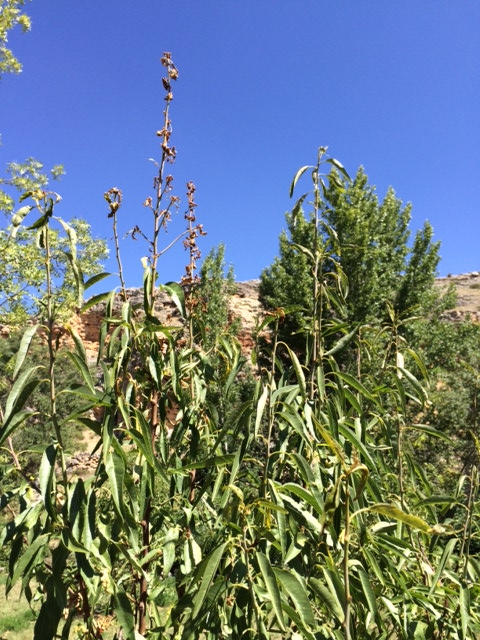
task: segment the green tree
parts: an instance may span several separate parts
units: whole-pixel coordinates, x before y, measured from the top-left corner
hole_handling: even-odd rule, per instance
[[[349,282],[349,293],[347,301],[351,321],[370,322],[385,316],[385,302],[390,302],[399,314],[410,313],[425,302],[424,296],[433,286],[439,259],[439,242],[433,243],[433,229],[427,221],[416,235],[412,247],[408,246],[410,232],[408,228],[411,218],[411,205],[404,206],[390,187],[381,203],[361,167],[353,180],[331,180],[326,195],[324,219],[335,232],[339,249],[337,257]]]
[[[21,324],[33,317],[41,318],[43,313],[43,304],[46,292],[44,278],[45,250],[37,240],[38,231],[21,224],[17,229],[17,233],[13,235],[14,227],[10,226],[0,230],[0,321],[6,324]],[[52,279],[55,289],[55,305],[64,318],[69,316],[79,303],[76,290],[76,276],[72,263],[71,240],[64,233],[60,223],[59,228],[51,231],[51,251]],[[92,238],[90,225],[82,220],[74,219],[70,223],[71,234],[75,234],[75,242],[78,259],[75,268],[80,270],[82,277],[86,278],[98,273],[102,262],[106,259],[108,252],[104,240]]]
[[[204,348],[211,349],[222,334],[235,334],[240,326],[238,320],[232,319],[229,309],[229,302],[236,289],[235,280],[232,266],[227,267],[225,260],[225,247],[222,242],[218,247],[212,249],[205,258],[200,269],[199,281],[195,287],[195,299],[196,309],[194,315],[194,333],[198,335],[203,331],[204,335],[200,335]]]
[[[32,316],[41,316],[45,289],[44,269],[46,256],[41,240],[42,230],[29,216],[38,201],[47,198],[60,203],[60,196],[48,191],[50,179],[58,180],[63,173],[63,166],[57,165],[49,173],[45,172],[42,163],[30,157],[24,163],[10,163],[7,167],[7,177],[0,180],[4,190],[0,192],[0,209],[5,215],[5,225],[0,230],[0,321],[9,324],[20,324]],[[76,280],[99,273],[101,263],[107,258],[108,252],[105,240],[92,238],[90,225],[82,219],[74,219],[67,226],[61,218],[54,215],[51,222],[56,224],[56,229],[52,224],[50,238],[50,258],[52,282],[55,288],[56,305],[67,317],[79,301],[75,292],[78,287]],[[21,193],[20,202],[16,205],[17,195]],[[78,261],[72,260],[74,253]]]
[[[19,465],[16,470],[26,474],[37,472],[44,445],[50,438],[51,424],[48,378],[45,369],[45,335],[38,331],[30,344],[29,353],[25,361],[26,366],[39,368],[45,370],[45,376],[30,397],[28,407],[29,415],[12,437],[9,443],[10,451],[17,452],[15,463]],[[62,393],[63,389],[70,388],[80,384],[81,380],[71,361],[67,356],[68,348],[66,345],[57,351],[55,364],[58,377],[57,413],[62,421],[69,415],[80,409],[82,404],[73,393]],[[17,330],[11,330],[8,337],[3,338],[0,344],[0,368],[1,372],[0,397],[5,397],[11,390],[14,381],[13,374],[16,354],[20,348],[21,332]],[[63,429],[63,444],[68,451],[79,448],[82,432],[78,424],[70,422]]]
[[[279,307],[294,307],[293,312],[286,317],[283,327],[283,336],[304,332],[306,325],[310,326],[315,302],[311,295],[314,278],[312,255],[321,249],[329,259],[321,261],[320,268],[323,279],[340,270],[349,284],[344,320],[348,323],[380,323],[386,316],[386,304],[390,303],[398,315],[422,311],[432,302],[431,296],[438,260],[439,242],[432,242],[432,229],[428,222],[416,235],[412,248],[408,244],[411,205],[404,206],[390,188],[383,201],[379,201],[374,187],[370,186],[364,171],[360,168],[353,180],[340,174],[334,167],[321,191],[322,201],[316,204],[320,219],[304,214],[302,206],[306,196],[302,196],[292,211],[286,215],[287,229],[281,233],[279,252],[272,265],[261,272],[260,295],[263,305],[268,309]],[[331,313],[324,307],[322,312]]]
[[[451,489],[461,474],[468,473],[474,465],[478,465],[480,452],[477,445],[480,440],[480,357],[478,351],[480,336],[480,325],[467,319],[455,322],[432,317],[414,322],[410,328],[410,341],[415,344],[429,372],[431,383],[430,403],[422,420],[450,438],[450,444],[446,447],[427,438],[416,444],[419,455],[423,458],[425,466],[436,471],[436,479],[442,490]]]
[[[0,80],[5,73],[18,73],[22,70],[22,66],[20,62],[8,47],[8,35],[17,25],[25,32],[29,30],[31,26],[30,18],[22,12],[21,8],[25,5],[25,0],[0,0]]]

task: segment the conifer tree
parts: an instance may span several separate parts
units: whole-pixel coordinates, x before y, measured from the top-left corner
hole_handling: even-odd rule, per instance
[[[416,235],[412,247],[408,245],[410,234],[408,227],[411,217],[411,205],[403,205],[390,188],[383,200],[379,200],[364,171],[360,167],[353,181],[334,173],[324,191],[321,212],[321,224],[323,249],[330,258],[321,265],[325,277],[335,263],[347,278],[348,290],[345,322],[350,323],[379,323],[386,317],[386,306],[389,302],[397,314],[425,311],[432,302],[432,290],[439,258],[439,242],[432,241],[433,231],[428,221]],[[284,337],[302,333],[310,321],[313,309],[313,301],[311,296],[313,275],[308,252],[313,250],[315,239],[315,220],[306,216],[301,208],[296,207],[286,215],[287,227],[280,235],[279,254],[271,265],[262,272],[260,283],[260,298],[266,309],[281,307],[293,309],[285,319],[282,330]]]

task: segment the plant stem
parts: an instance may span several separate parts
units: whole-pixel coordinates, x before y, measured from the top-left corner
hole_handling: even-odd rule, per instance
[[[62,436],[58,418],[56,402],[56,381],[55,372],[56,354],[58,347],[58,337],[55,337],[55,316],[53,302],[53,292],[51,262],[52,258],[50,240],[50,230],[47,222],[43,230],[43,235],[45,250],[46,282],[47,290],[46,300],[47,318],[47,339],[49,359],[48,364],[49,395],[50,403],[50,416],[55,433],[55,437],[57,441],[60,451],[60,460],[63,483],[66,488],[67,484],[67,475]]]
[[[349,577],[349,550],[350,528],[350,503],[348,477],[346,478],[345,499],[345,519],[344,542],[343,572],[344,576],[345,601],[344,606],[344,619],[343,623],[345,640],[351,640],[350,626],[351,606],[351,599]]]

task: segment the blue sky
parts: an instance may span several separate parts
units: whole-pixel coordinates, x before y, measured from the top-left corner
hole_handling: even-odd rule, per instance
[[[318,147],[325,144],[353,176],[361,164],[381,199],[391,184],[400,200],[413,203],[412,233],[428,218],[441,245],[440,275],[480,270],[479,242],[480,234],[480,3],[476,0],[236,0],[140,0],[34,0],[25,7],[33,21],[30,34],[12,33],[9,43],[24,65],[21,76],[6,76],[0,85],[0,165],[32,155],[49,167],[62,162],[68,174],[54,187],[64,198],[56,212],[65,218],[82,217],[90,222],[95,236],[112,238],[103,193],[113,186],[121,188],[125,197],[119,218],[122,234],[138,224],[148,236],[152,223],[142,203],[152,192],[154,167],[148,159],[160,157],[155,131],[161,127],[163,103],[161,54],[169,50],[180,72],[171,109],[174,132],[171,140],[179,155],[173,168],[176,194],[183,198],[178,218],[165,238],[167,244],[183,226],[186,180],[195,181],[198,219],[209,233],[200,245],[204,255],[221,241],[238,280],[256,279],[278,252],[278,235],[285,225],[284,214],[292,205],[287,191],[298,167],[315,162]],[[141,241],[124,240],[122,247],[128,286],[140,285],[142,274],[140,257],[148,251]],[[180,246],[161,259],[160,280],[179,279],[188,258]],[[115,272],[113,260],[106,266]]]

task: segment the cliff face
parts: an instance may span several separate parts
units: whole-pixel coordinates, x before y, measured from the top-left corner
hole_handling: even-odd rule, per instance
[[[436,279],[435,287],[444,292],[451,283],[455,286],[457,293],[457,303],[455,308],[444,313],[444,318],[449,321],[460,321],[468,317],[475,322],[480,322],[480,271]],[[239,339],[245,353],[250,353],[253,346],[253,333],[258,320],[263,315],[263,310],[258,298],[259,280],[248,281],[236,283],[237,289],[231,300],[230,309],[232,316],[240,318],[242,327],[239,335]],[[70,324],[77,332],[84,342],[87,354],[90,359],[96,359],[99,331],[105,312],[105,305],[100,304],[91,308],[86,312],[77,314],[71,319]],[[159,320],[167,325],[174,325],[180,322],[175,305],[167,295],[159,293],[155,307],[155,313]],[[129,300],[133,303],[142,304],[143,294],[141,289],[128,289]],[[9,335],[9,328],[0,324],[0,337]]]
[[[258,298],[258,280],[236,283],[237,289],[231,300],[230,308],[231,316],[241,318],[241,330],[239,334],[239,339],[245,353],[249,353],[253,347],[254,343],[252,337],[256,323],[262,312],[262,308]],[[85,312],[77,314],[71,319],[70,324],[76,331],[83,341],[89,359],[95,359],[97,354],[97,346],[100,327],[105,313],[105,305],[101,304],[91,308]],[[155,306],[155,316],[164,324],[174,326],[180,323],[176,307],[167,294],[159,293]],[[127,292],[130,302],[141,305],[143,300],[143,292],[139,289],[128,289]]]
[[[436,279],[435,286],[441,291],[445,291],[450,284],[454,284],[457,294],[456,308],[444,313],[445,319],[453,321],[460,321],[469,316],[472,321],[478,323],[480,322],[480,272],[477,271],[468,273],[440,278]]]
[[[450,284],[454,283],[457,293],[457,304],[455,309],[445,312],[444,316],[446,320],[459,321],[469,316],[473,322],[480,322],[480,271],[437,279],[435,285],[440,291],[445,291]],[[239,335],[239,339],[245,352],[249,353],[254,345],[252,335],[257,322],[263,311],[258,298],[259,280],[236,283],[237,289],[236,294],[232,296],[230,307],[231,315],[240,318],[242,328]],[[83,340],[89,357],[95,358],[99,331],[105,310],[104,305],[99,305],[79,314],[72,319],[71,324]],[[175,306],[167,295],[160,293],[155,306],[155,314],[162,323],[173,325],[178,324],[179,320]],[[128,295],[131,302],[141,304],[143,295],[141,289],[128,289]]]

